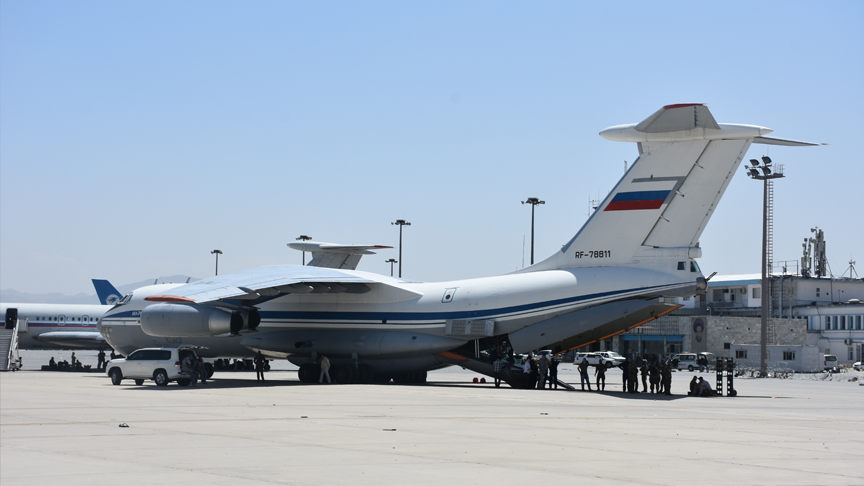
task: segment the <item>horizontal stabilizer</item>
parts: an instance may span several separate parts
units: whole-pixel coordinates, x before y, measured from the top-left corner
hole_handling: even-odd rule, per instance
[[[40,333],[33,336],[35,340],[55,345],[66,347],[75,347],[89,349],[109,348],[109,347],[103,336],[99,332],[87,331],[50,331],[48,332]]]
[[[704,104],[679,104],[665,106],[634,127],[637,131],[647,133],[660,133],[681,131],[699,128],[721,129],[709,110]]]
[[[287,244],[288,247],[299,251],[311,252],[313,257],[307,266],[340,269],[355,270],[362,256],[376,254],[371,250],[388,249],[393,247],[381,245],[350,245],[316,242],[296,242]]]
[[[770,137],[760,136],[754,138],[752,143],[758,144],[801,147],[802,146],[812,146],[829,145],[826,143],[816,143],[792,140]]]

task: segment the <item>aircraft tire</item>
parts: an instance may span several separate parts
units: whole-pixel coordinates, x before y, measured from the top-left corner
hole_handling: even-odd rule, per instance
[[[374,377],[373,378],[373,382],[377,384],[389,384],[392,378],[393,377],[389,374],[385,373],[375,373]]]
[[[316,383],[320,375],[320,368],[316,365],[312,363],[307,363],[302,365],[298,371],[298,376],[299,380],[303,383]]]
[[[421,372],[414,373],[414,378],[413,383],[424,384],[427,382],[427,373],[428,372],[425,371]]]
[[[144,384],[144,380],[142,379],[136,379],[134,380],[136,385],[140,386]]]
[[[212,363],[208,363],[204,362],[204,367],[206,374],[206,378],[209,379],[213,376],[215,370],[213,365]]]
[[[122,381],[122,373],[118,368],[117,370],[116,368],[111,371],[110,375],[111,379],[113,385],[120,385]]]
[[[338,365],[334,367],[333,366],[331,375],[334,381],[340,384],[349,384],[354,382],[355,375],[354,374],[353,366],[345,365]]]
[[[404,384],[413,383],[414,373],[398,373],[393,375],[393,382],[397,384]]]
[[[155,371],[153,379],[157,386],[167,386],[169,381],[167,373],[162,369]]]
[[[368,365],[360,365],[359,370],[358,383],[367,384],[372,383],[374,380],[375,374],[373,369]]]

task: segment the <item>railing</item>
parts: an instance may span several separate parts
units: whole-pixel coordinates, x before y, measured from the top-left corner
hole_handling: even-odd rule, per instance
[[[699,302],[698,307],[704,309],[734,309],[738,308],[742,309],[749,308],[753,308],[753,306],[749,306],[745,301],[708,301],[704,302]]]
[[[12,332],[10,340],[9,347],[6,358],[6,369],[11,371],[13,362],[12,357],[13,353],[17,354],[18,342],[18,322],[17,320]]]

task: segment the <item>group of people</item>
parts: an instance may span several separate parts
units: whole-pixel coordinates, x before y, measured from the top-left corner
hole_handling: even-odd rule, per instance
[[[690,390],[688,393],[689,396],[700,396],[709,397],[714,396],[714,392],[707,380],[704,380],[701,376],[697,379],[694,375],[690,383]]]
[[[557,379],[559,361],[554,359],[549,354],[542,354],[540,358],[536,360],[528,356],[523,365],[523,382],[526,388],[535,389],[546,389],[548,384],[548,389],[558,388],[558,377]],[[492,363],[495,374],[495,387],[500,386],[500,371],[504,366],[503,357]]]
[[[205,367],[203,358],[194,358],[192,353],[187,353],[181,361],[181,369],[183,373],[189,376],[191,386],[196,386],[199,379],[202,385],[207,385],[207,376],[208,374]]]
[[[666,395],[671,395],[671,363],[663,363],[642,361],[641,366],[637,366],[637,361],[627,358],[619,367],[622,371],[623,392],[639,393],[639,377],[641,373],[642,393],[649,392],[649,381],[650,383],[650,393],[662,393]],[[607,368],[605,364],[601,362],[596,365],[591,365],[585,357],[577,366],[580,374],[581,387],[584,392],[587,384],[588,391],[592,391],[589,373],[590,366],[594,366],[595,385],[597,391],[605,391],[606,379],[605,373]]]
[[[672,368],[670,362],[661,363],[656,361],[647,362],[646,360],[641,360],[641,366],[637,365],[636,361],[628,358],[619,366],[622,370],[623,388],[625,392],[634,393],[639,393],[638,375],[641,374],[642,388],[641,392],[644,393],[671,395],[671,384]]]

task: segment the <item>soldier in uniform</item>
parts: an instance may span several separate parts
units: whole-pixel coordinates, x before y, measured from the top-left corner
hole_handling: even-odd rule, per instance
[[[648,393],[648,364],[643,358],[642,365],[639,369],[639,374],[642,375],[642,393]]]
[[[663,391],[665,395],[671,395],[671,376],[672,372],[671,368],[671,364],[667,362],[663,368],[662,377]]]
[[[660,370],[656,362],[652,362],[649,367],[648,372],[649,370],[650,389],[651,393],[660,393]]]
[[[603,363],[599,363],[596,367],[595,371],[596,381],[596,386],[599,391],[605,391],[605,375],[606,367]],[[602,381],[602,386],[600,385]]]
[[[630,361],[629,366],[629,389],[630,393],[638,393],[637,370],[636,361]]]
[[[629,358],[625,358],[620,367],[622,371],[623,393],[628,391],[628,386],[629,364]]]

